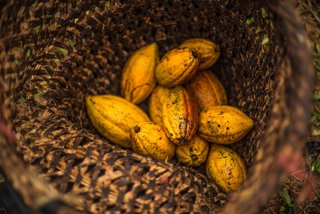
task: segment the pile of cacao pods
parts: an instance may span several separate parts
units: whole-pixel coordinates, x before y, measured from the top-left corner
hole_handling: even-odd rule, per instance
[[[86,105],[89,118],[96,130],[111,142],[126,148],[130,148],[135,152],[161,160],[167,161],[176,156],[181,163],[191,167],[197,167],[205,163],[208,178],[217,184],[225,191],[236,191],[241,183],[246,179],[246,168],[244,162],[238,154],[224,145],[238,142],[253,128],[254,124],[253,120],[240,110],[227,104],[227,97],[224,87],[214,74],[208,70],[217,60],[220,55],[220,47],[208,39],[196,38],[186,40],[178,47],[169,51],[159,60],[158,44],[154,43],[149,44],[137,50],[129,57],[122,71],[121,84],[121,96],[109,95],[98,95],[86,97]],[[149,116],[137,105],[149,98]]]

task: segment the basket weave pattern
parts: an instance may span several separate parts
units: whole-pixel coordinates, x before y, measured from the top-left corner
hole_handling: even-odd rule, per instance
[[[0,102],[3,108],[3,117],[16,133],[17,143],[14,148],[22,156],[25,163],[36,168],[43,178],[63,194],[70,193],[84,197],[75,205],[77,209],[98,213],[117,211],[128,212],[156,211],[173,213],[206,212],[218,210],[226,203],[227,197],[218,187],[208,181],[202,169],[198,170],[187,168],[174,161],[166,163],[134,153],[111,144],[94,130],[87,117],[84,102],[85,96],[95,94],[119,94],[119,84],[121,69],[130,54],[143,45],[155,41],[159,44],[161,56],[187,38],[198,37],[210,38],[221,46],[222,54],[216,66],[212,69],[226,87],[229,103],[238,107],[255,120],[255,128],[244,140],[232,146],[244,159],[250,170],[249,178],[242,191],[230,198],[235,205],[241,200],[249,203],[254,197],[254,191],[261,190],[263,186],[269,185],[275,188],[280,174],[274,166],[275,155],[286,142],[301,142],[307,134],[307,114],[310,108],[310,87],[312,71],[309,55],[304,56],[305,43],[295,36],[283,38],[291,31],[303,31],[296,22],[289,24],[286,16],[297,18],[287,2],[263,5],[258,2],[233,0],[221,2],[207,1],[126,1],[107,3],[103,1],[59,1],[37,2],[21,1],[18,5],[14,0],[6,2],[0,20],[0,90]],[[263,204],[272,191],[261,195],[259,202],[254,200],[246,207],[252,207],[252,213],[256,210],[256,204]],[[270,8],[267,18],[263,13],[261,7]],[[298,118],[300,122],[295,127],[291,123]],[[225,209],[234,210],[237,206],[230,206]],[[294,59],[300,60],[300,64],[294,63]],[[248,18],[255,21],[248,24]]]

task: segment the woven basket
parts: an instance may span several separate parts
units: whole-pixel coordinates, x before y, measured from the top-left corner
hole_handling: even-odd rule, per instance
[[[208,1],[166,0],[160,1],[138,0],[101,1],[53,0],[48,1],[8,0],[0,4],[0,103],[1,111],[0,166],[6,179],[30,210],[66,213],[79,211],[96,213],[113,212],[207,213],[217,211],[228,213],[255,213],[260,210],[279,185],[282,172],[277,166],[277,156],[285,149],[301,150],[309,129],[308,118],[311,107],[311,95],[313,75],[310,53],[306,46],[306,35],[294,9],[294,1],[249,1],[232,0]],[[119,94],[119,82],[121,69],[131,53],[143,45],[155,41],[159,44],[161,56],[185,40],[194,37],[210,38],[221,46],[221,57],[212,70],[219,78],[226,88],[230,104],[241,109],[255,121],[255,128],[242,141],[231,146],[242,156],[249,170],[248,178],[239,191],[230,195],[224,194],[214,183],[210,183],[202,170],[185,167],[174,161],[167,163],[137,154],[110,143],[96,132],[88,120],[84,103],[85,96],[95,94]]]

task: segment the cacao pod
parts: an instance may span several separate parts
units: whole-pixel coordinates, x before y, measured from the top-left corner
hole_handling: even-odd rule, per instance
[[[168,95],[170,89],[162,87],[163,86],[158,85],[153,91],[149,100],[149,110],[150,116],[152,121],[162,126],[162,116],[161,118],[162,112],[162,108],[164,101]]]
[[[173,87],[184,83],[191,79],[195,75],[198,68],[199,64],[198,56],[194,50],[187,48],[176,48],[166,53],[159,63],[156,68],[155,76],[159,84],[165,87]]]
[[[168,95],[165,100],[162,109],[162,120],[164,129],[168,137],[171,141],[177,145],[184,144],[188,143],[197,131],[198,123],[198,109],[197,105],[192,97],[188,93],[186,89],[181,86],[177,86],[170,90]]]
[[[190,94],[194,96],[201,111],[202,110],[208,108],[212,106],[221,105],[226,105],[227,103],[227,99],[226,92],[222,84],[221,83],[213,73],[209,71],[202,71],[197,74],[193,79],[186,84],[186,88],[187,88]]]
[[[152,92],[156,84],[155,75],[155,68],[159,61],[158,45],[156,43],[152,43],[139,49],[133,53],[127,61],[124,67],[122,72],[121,89],[121,95],[125,97],[129,101],[136,104],[140,103],[148,97]]]
[[[198,135],[207,141],[216,143],[221,144],[231,144],[239,141],[253,128],[254,124],[253,120],[247,116],[243,111],[231,106],[224,105],[220,106],[213,106],[200,112],[199,125]]]
[[[210,68],[216,62],[220,55],[220,49],[218,45],[207,39],[199,38],[195,38],[193,39],[189,39],[183,42],[179,47],[182,48],[189,48],[195,50],[199,55],[199,60],[200,64],[198,69],[200,70],[204,70]]]
[[[182,145],[178,145],[176,149],[176,155],[180,162],[192,167],[195,166],[195,167],[199,166],[206,161],[209,150],[209,144],[204,140],[196,135],[187,143],[189,144]]]
[[[246,178],[246,168],[244,163],[241,157],[237,153],[230,149],[224,146],[212,144],[210,150],[207,160],[206,165],[206,172],[209,179],[219,185],[225,192],[234,191],[238,190],[239,186],[243,183]]]
[[[140,108],[128,101],[120,97],[112,95],[98,95],[94,96],[90,96],[86,97],[86,104],[88,115],[93,125],[97,130],[101,134],[111,142],[127,148],[131,148],[131,144],[129,132],[130,128],[135,126],[139,123],[144,122],[149,122],[150,120],[146,114]]]
[[[143,122],[145,123],[140,123],[130,129],[130,134],[132,145],[132,151],[149,156],[161,160],[165,161],[169,160],[174,157],[175,153],[175,145],[171,142],[170,142],[165,133],[160,125],[153,123]]]

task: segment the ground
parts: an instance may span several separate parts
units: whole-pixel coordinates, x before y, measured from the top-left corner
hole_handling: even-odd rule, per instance
[[[307,163],[307,167],[295,172],[299,173],[302,171],[306,172],[306,177],[312,175],[316,178],[315,179],[311,187],[316,194],[312,201],[310,199],[299,205],[296,201],[299,192],[301,192],[305,179],[300,180],[296,178],[295,173],[290,174],[289,178],[284,181],[279,191],[269,202],[265,209],[265,213],[320,213],[320,5],[318,0],[299,0],[297,8],[302,18],[310,40],[310,46],[314,52],[314,65],[316,73],[316,82],[314,90],[314,109],[313,113],[310,117],[310,119],[312,126],[310,137],[307,143],[307,146],[304,152],[304,155]]]

